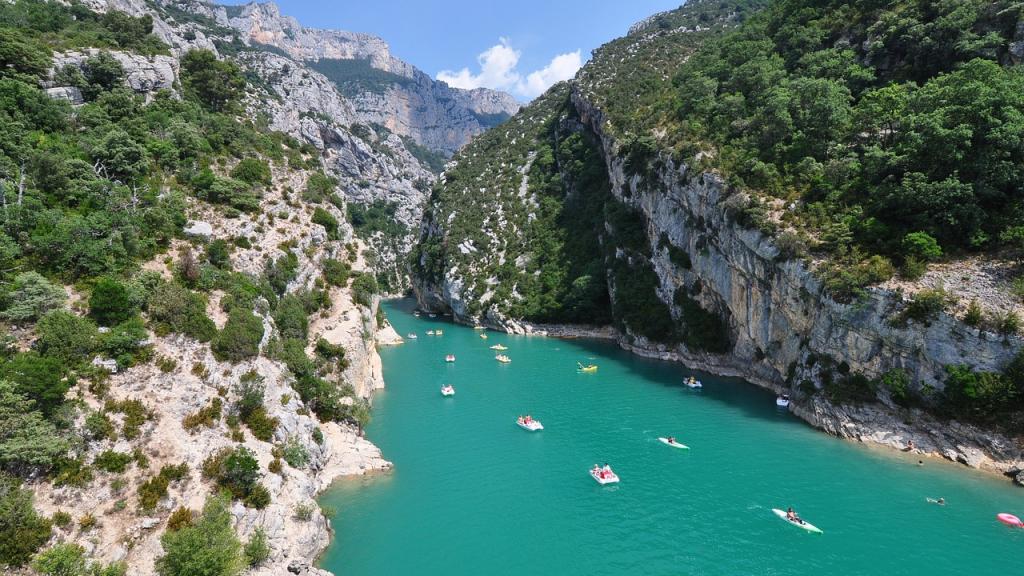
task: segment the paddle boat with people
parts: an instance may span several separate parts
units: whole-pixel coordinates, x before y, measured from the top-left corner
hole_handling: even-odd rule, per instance
[[[532,432],[543,430],[544,428],[540,421],[533,419],[530,415],[522,416],[522,415],[517,418],[517,425],[525,430]]]
[[[473,329],[477,331],[481,331],[486,330],[486,327],[478,324],[473,326]]]
[[[577,371],[585,373],[592,373],[598,371],[598,366],[594,364],[589,364],[585,365],[580,362],[577,362]]]
[[[495,360],[496,360],[501,363],[510,363],[512,359],[508,356],[503,354],[499,354],[495,356]]]
[[[668,437],[659,437],[658,440],[663,443],[669,446],[681,449],[689,449],[688,446],[677,441],[672,435]]]
[[[496,344],[489,347],[489,349],[497,351],[504,351],[509,349],[505,346],[500,344]]]
[[[449,354],[445,356],[445,361],[449,363],[453,363],[457,360],[454,354]]]
[[[408,333],[407,335],[407,339],[416,339],[418,338],[416,334],[414,333]]]
[[[482,334],[479,334],[479,337],[484,340],[488,339],[488,335],[484,333],[480,333]]]
[[[812,533],[822,534],[824,532],[812,524],[799,517],[794,510],[790,507],[787,512],[780,509],[772,509],[772,512],[781,519],[794,526],[805,530]]]
[[[435,330],[435,335],[438,336],[443,336],[444,332],[442,331],[444,330],[439,329]]]
[[[595,481],[602,485],[617,483],[621,480],[616,474],[607,463],[602,466],[598,466],[596,463],[589,473]]]
[[[688,388],[695,389],[702,389],[702,382],[698,379],[691,375],[685,381],[684,379],[684,383]]]
[[[446,397],[454,396],[455,390],[453,386],[448,384],[442,386],[440,390],[442,395]]]
[[[788,395],[783,394],[776,397],[776,406],[782,408],[788,408],[790,403],[790,399]]]
[[[429,330],[425,332],[427,336],[433,336],[436,334],[434,330]]]

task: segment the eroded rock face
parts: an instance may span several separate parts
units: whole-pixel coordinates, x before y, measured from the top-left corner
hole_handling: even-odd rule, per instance
[[[117,51],[91,49],[83,51],[73,51],[55,54],[49,82],[51,89],[62,89],[66,95],[69,90],[78,91],[74,88],[54,86],[53,82],[57,72],[67,66],[83,69],[89,57],[93,57],[104,51],[118,61],[123,69],[125,85],[137,93],[149,96],[162,89],[174,91],[179,72],[179,64],[177,58],[161,55],[147,56]],[[81,99],[81,92],[76,95]]]

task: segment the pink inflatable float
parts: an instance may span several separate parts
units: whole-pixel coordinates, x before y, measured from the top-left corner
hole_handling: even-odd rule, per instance
[[[1000,513],[996,515],[998,521],[1008,526],[1013,527],[1024,528],[1024,523],[1021,519],[1016,516],[1012,514],[1006,513]]]

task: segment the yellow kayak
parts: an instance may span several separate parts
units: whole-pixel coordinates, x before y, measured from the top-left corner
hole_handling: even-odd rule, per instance
[[[578,370],[581,372],[585,372],[590,373],[598,371],[598,366],[593,364],[584,366],[584,365],[578,363]]]

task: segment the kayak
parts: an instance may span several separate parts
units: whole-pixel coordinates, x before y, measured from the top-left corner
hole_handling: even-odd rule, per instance
[[[776,398],[776,403],[777,407],[788,407],[790,403],[789,395],[781,395]]]
[[[1012,514],[1006,513],[1000,513],[996,515],[998,521],[1006,525],[1011,527],[1024,528],[1024,521]]]
[[[578,371],[586,373],[592,373],[598,370],[598,365],[588,365],[584,366],[579,364]]]
[[[505,346],[500,344],[497,344],[489,347],[491,348],[489,349],[499,351],[503,351],[509,349]]]
[[[441,388],[441,394],[447,397],[452,396],[456,393],[454,387],[450,385],[446,385]]]
[[[689,447],[677,441],[669,441],[669,439],[664,437],[659,437],[658,440],[667,445],[673,447],[683,449],[689,449]]]
[[[813,533],[824,533],[820,529],[806,521],[792,521],[787,516],[787,512],[779,509],[772,509],[773,513],[780,518],[791,525]]]
[[[487,334],[481,333],[479,336],[480,338],[485,340],[488,338]]]

